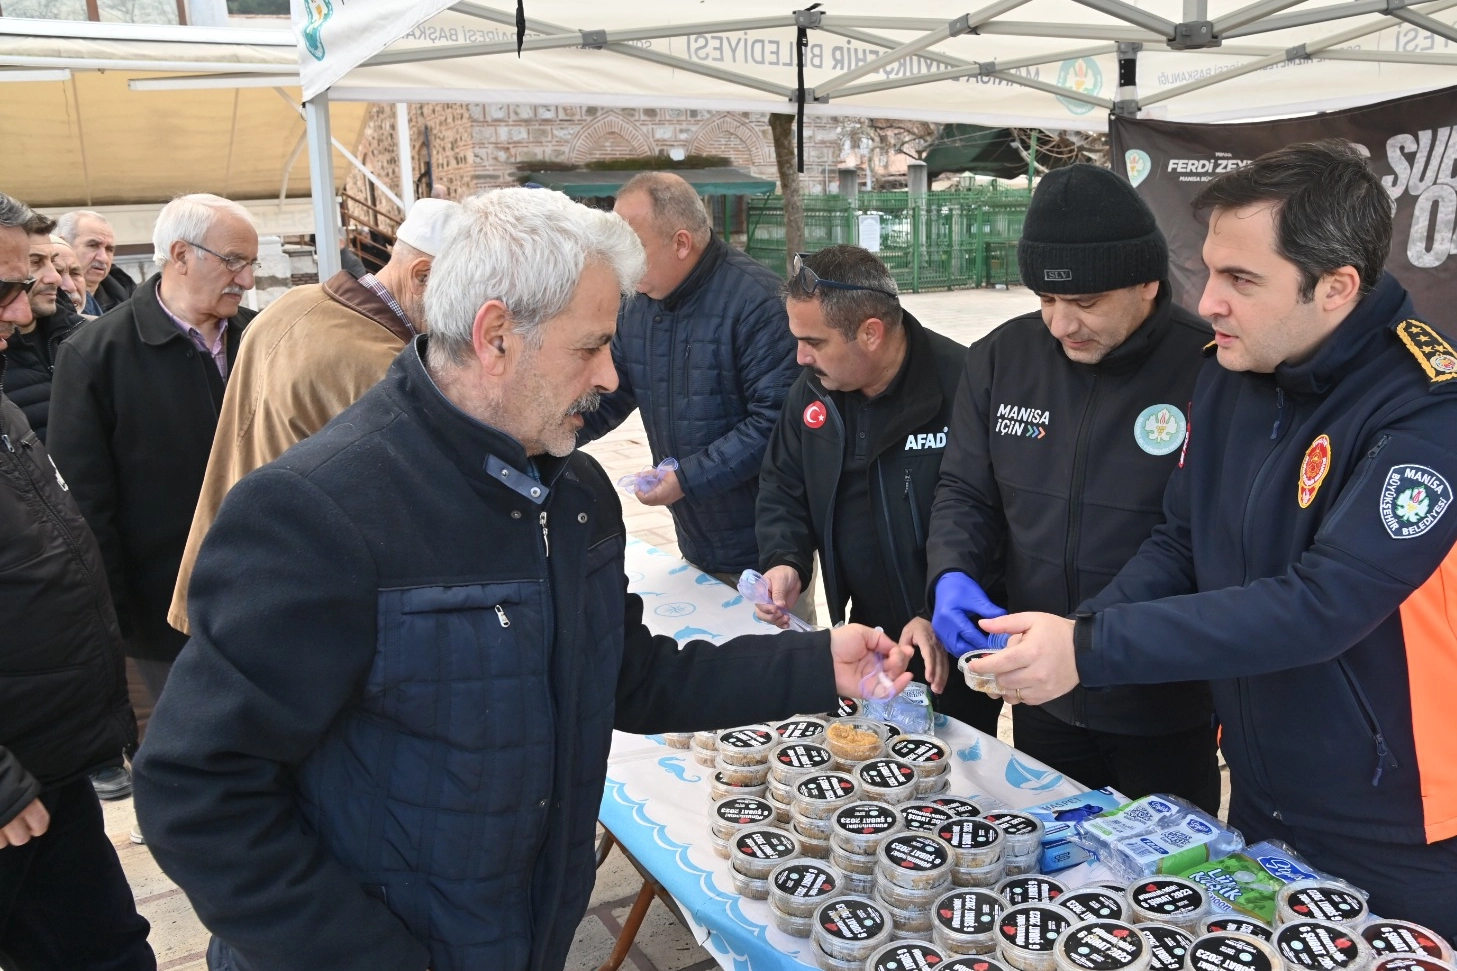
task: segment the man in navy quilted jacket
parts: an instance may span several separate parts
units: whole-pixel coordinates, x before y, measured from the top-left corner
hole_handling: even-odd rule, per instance
[[[614,210],[634,228],[646,251],[647,271],[637,285],[638,295],[623,305],[612,350],[620,385],[587,420],[580,438],[583,442],[603,436],[639,407],[655,465],[670,456],[680,464],[653,489],[637,497],[645,505],[670,507],[683,558],[732,585],[744,569],[758,569],[755,510],[762,459],[788,389],[798,375],[795,344],[779,292],[780,281],[770,269],[715,237],[708,215],[695,189],[678,175],[651,171],[634,177],[619,192]],[[814,598],[806,597],[795,613],[808,618]]]

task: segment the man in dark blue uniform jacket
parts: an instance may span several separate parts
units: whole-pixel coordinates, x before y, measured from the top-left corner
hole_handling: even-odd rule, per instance
[[[1361,155],[1343,141],[1291,145],[1209,183],[1196,202],[1211,213],[1203,255],[1211,274],[1199,310],[1213,325],[1218,366],[1206,366],[1194,393],[1189,443],[1165,493],[1165,521],[1113,581],[1069,618],[1024,613],[981,623],[985,630],[1026,633],[1002,654],[973,665],[1034,704],[1072,688],[1210,678],[1232,782],[1230,821],[1250,840],[1282,838],[1317,866],[1367,889],[1373,913],[1421,922],[1450,937],[1457,934],[1457,639],[1451,620],[1457,596],[1457,514],[1449,514],[1457,469],[1457,348],[1415,312],[1405,290],[1383,269],[1392,236],[1390,198]]]
[[[642,623],[642,600],[625,592],[623,521],[615,489],[595,460],[572,451],[582,414],[617,383],[609,350],[620,297],[642,272],[641,246],[624,221],[543,190],[507,189],[469,200],[434,266],[425,300],[429,334],[405,349],[378,385],[316,434],[231,489],[201,549],[188,595],[190,632],[135,766],[137,813],[153,853],[214,934],[209,966],[228,971],[477,971],[554,971],[562,967],[594,881],[593,839],[612,731],[687,731],[826,710],[873,671],[872,651],[889,655],[886,669],[904,685],[909,652],[863,626],[829,632],[748,636],[719,646],[652,636]]]

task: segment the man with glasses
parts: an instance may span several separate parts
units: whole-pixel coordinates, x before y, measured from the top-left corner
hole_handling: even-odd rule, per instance
[[[157,964],[147,943],[148,923],[139,914],[115,849],[107,837],[100,805],[87,774],[121,765],[124,750],[135,746],[135,727],[122,674],[121,643],[96,543],[60,476],[19,408],[0,390],[0,968],[93,971],[154,971]],[[32,319],[26,292],[35,290],[27,268],[29,230],[38,218],[27,206],[0,192],[0,364],[17,329]]]
[[[949,659],[932,629],[926,598],[926,530],[966,347],[926,329],[900,306],[895,280],[876,256],[858,247],[841,245],[796,258],[790,280],[783,286],[790,331],[798,343],[798,363],[803,366],[771,435],[760,476],[756,519],[760,565],[774,602],[757,608],[761,618],[782,627],[788,624],[787,612],[807,596],[816,551],[824,568],[824,586],[832,622],[851,621],[879,628],[919,653],[911,669],[939,695],[935,708],[994,735],[1002,703],[970,690],[962,679],[948,679]]]
[[[132,298],[85,327],[60,347],[52,393],[49,445],[101,547],[129,658],[134,658],[154,704],[186,636],[170,627],[166,619],[180,562],[201,487],[228,378],[244,327],[255,314],[239,306],[244,293],[253,287],[259,239],[245,208],[213,194],[179,196],[162,209],[153,232],[154,256],[162,270],[139,286]]]
[[[1022,279],[1042,308],[1009,321],[969,349],[932,513],[928,556],[936,631],[954,656],[987,646],[977,620],[1026,609],[1068,614],[1106,585],[1163,519],[1163,488],[1182,457],[1191,397],[1210,329],[1170,299],[1167,244],[1147,206],[1128,183],[1104,168],[1080,164],[1051,172],[1041,180],[1031,200],[1017,254]],[[1035,706],[1009,688],[1017,747],[1093,789],[1111,785],[1132,798],[1156,792],[1179,795],[1213,813],[1219,809],[1220,789],[1209,688],[1201,682],[1070,692]],[[1005,591],[991,591],[987,580],[1004,576]]]
[[[632,226],[647,252],[647,271],[637,285],[638,295],[623,306],[612,351],[619,377],[619,390],[604,397],[600,411],[588,415],[580,440],[586,442],[609,432],[639,407],[654,464],[675,457],[679,467],[637,498],[644,505],[669,507],[683,558],[733,586],[742,570],[754,568],[758,559],[753,526],[758,474],[769,435],[797,369],[774,272],[716,237],[697,191],[676,174],[656,172],[637,175],[620,190],[614,210]],[[800,611],[802,619],[812,619],[813,599],[808,597]]]

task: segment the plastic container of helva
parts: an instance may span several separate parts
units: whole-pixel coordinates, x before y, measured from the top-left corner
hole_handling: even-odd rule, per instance
[[[895,941],[880,948],[866,962],[865,971],[937,971],[946,960],[948,956],[928,940],[905,940]]]
[[[1360,932],[1378,959],[1393,955],[1416,955],[1434,958],[1449,963],[1453,963],[1453,948],[1442,936],[1421,925],[1406,921],[1390,919],[1375,919],[1363,926]]]
[[[1125,898],[1120,894],[1105,888],[1093,886],[1070,890],[1057,898],[1055,903],[1069,911],[1078,922],[1094,920],[1111,920],[1129,922],[1130,918],[1129,907]]]
[[[793,808],[802,816],[811,819],[828,819],[840,808],[858,800],[860,796],[858,783],[849,775],[838,772],[824,772],[800,778],[795,784]]]
[[[893,805],[903,804],[914,798],[918,779],[915,768],[911,764],[890,758],[877,758],[858,764],[853,773],[865,798]]]
[[[891,940],[893,929],[890,919],[882,907],[864,896],[842,896],[820,906],[815,913],[815,924],[811,936],[818,948],[837,961],[859,962],[858,966],[863,969],[864,963],[874,951]]]
[[[1299,920],[1280,925],[1275,930],[1272,942],[1287,971],[1366,971],[1374,962],[1373,950],[1361,935],[1345,925],[1327,921]]]
[[[1011,907],[1026,903],[1058,903],[1061,896],[1067,892],[1066,886],[1060,881],[1047,876],[1033,874],[1011,876],[1007,877],[998,884],[997,891]]]
[[[1165,923],[1176,927],[1192,935],[1197,932],[1203,919],[1208,916],[1209,904],[1208,893],[1200,884],[1183,878],[1161,875],[1140,879],[1130,884],[1125,894],[1135,923]]]
[[[769,757],[770,779],[789,787],[802,778],[813,774],[831,771],[833,757],[827,748],[815,742],[799,741],[786,741],[775,747]]]
[[[770,874],[770,906],[786,916],[808,919],[814,917],[820,906],[829,900],[843,893],[843,875],[838,869],[824,862],[802,858],[778,865]],[[803,933],[794,936],[809,936],[809,928]]]
[[[997,927],[998,952],[1006,963],[1019,971],[1056,971],[1055,949],[1058,939],[1073,926],[1072,916],[1054,904],[1030,903],[1011,907],[1002,914]]]
[[[932,941],[948,953],[956,955],[991,954],[995,952],[997,944],[996,932],[998,920],[1007,907],[1006,902],[993,891],[982,889],[957,889],[943,895],[935,901],[932,910]]]
[[[731,867],[735,872],[754,880],[766,880],[777,866],[801,856],[800,840],[791,833],[775,827],[760,825],[747,828],[739,832],[732,841]]]
[[[888,838],[880,847],[877,875],[883,881],[908,890],[926,890],[946,885],[949,881],[952,864],[952,848],[938,837],[927,833],[901,833]]]
[[[767,764],[770,751],[782,741],[779,735],[766,725],[752,725],[721,731],[717,738],[718,758],[725,764],[737,766],[759,766]]]
[[[935,834],[952,846],[955,868],[970,869],[983,868],[999,862],[1003,856],[1005,837],[1001,829],[988,820],[976,818],[953,819],[935,829]]]
[[[1365,898],[1352,886],[1338,881],[1318,880],[1301,880],[1286,885],[1277,890],[1275,923],[1282,924],[1300,920],[1323,920],[1359,928],[1370,916]]]
[[[1219,932],[1203,935],[1189,945],[1185,959],[1185,971],[1282,971],[1283,964],[1278,953],[1270,943],[1258,937],[1248,934]]]
[[[1149,971],[1179,971],[1183,968],[1188,949],[1194,939],[1192,935],[1178,928],[1169,925],[1157,923],[1146,923],[1135,925],[1149,947],[1151,962]]]
[[[1117,920],[1093,920],[1076,923],[1058,938],[1053,952],[1058,971],[1147,971],[1151,962],[1148,946],[1142,937],[1132,925]]]
[[[1240,914],[1223,914],[1205,919],[1201,924],[1201,934],[1218,934],[1231,933],[1252,936],[1269,943],[1273,937],[1273,929],[1259,919]]]

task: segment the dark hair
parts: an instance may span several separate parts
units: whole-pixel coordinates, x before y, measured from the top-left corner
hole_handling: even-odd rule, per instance
[[[1193,200],[1194,209],[1234,210],[1264,202],[1274,203],[1277,252],[1296,266],[1301,275],[1300,299],[1308,303],[1321,276],[1344,266],[1353,266],[1360,274],[1362,295],[1371,291],[1380,280],[1390,247],[1393,223],[1391,198],[1360,152],[1351,143],[1339,139],[1298,143],[1262,156],[1242,168],[1221,175],[1204,186]]]
[[[0,191],[0,228],[26,228],[35,214],[27,205]]]
[[[864,321],[873,317],[882,320],[890,331],[902,326],[903,311],[897,299],[879,291],[899,292],[896,282],[888,269],[875,255],[856,245],[835,245],[804,257],[804,264],[822,279],[863,287],[873,287],[877,290],[851,290],[820,286],[811,294],[793,274],[780,290],[786,300],[818,300],[826,323],[848,340],[854,339]]]
[[[27,234],[49,236],[56,227],[56,221],[50,217],[38,212],[33,212],[31,218],[27,220],[24,227]]]

